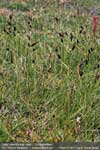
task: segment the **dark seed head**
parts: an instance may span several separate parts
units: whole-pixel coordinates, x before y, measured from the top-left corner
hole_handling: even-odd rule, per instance
[[[48,69],[48,71],[50,74],[52,70],[51,65]]]
[[[66,35],[68,36],[68,33],[66,31],[65,34]]]
[[[99,136],[100,134],[100,127],[98,127],[98,130],[97,128],[98,131]]]
[[[12,21],[13,15],[12,13],[9,17],[10,21],[11,19]]]
[[[77,38],[77,44],[79,44],[79,40]]]
[[[58,59],[61,59],[61,57],[58,53]]]
[[[12,25],[10,21],[8,21],[8,25],[11,26]]]
[[[33,51],[35,51],[35,48],[33,48]]]
[[[86,66],[88,64],[88,60],[86,58],[85,62]]]
[[[88,53],[91,54],[91,50],[89,48]]]
[[[63,43],[63,38],[61,38],[61,42]]]
[[[32,28],[31,24],[29,27]]]
[[[13,63],[13,53],[11,51],[11,63]]]
[[[60,19],[57,17],[55,17],[55,20],[58,22]]]
[[[74,50],[76,46],[75,43],[74,43],[72,47],[72,50]]]
[[[100,68],[100,64],[98,64],[94,66],[94,69],[96,69]]]
[[[94,51],[94,48],[92,47],[89,49],[92,51]]]
[[[79,74],[81,77],[83,74],[83,73],[80,69]]]
[[[58,52],[58,49],[56,47],[55,52]]]
[[[29,48],[31,46],[29,42],[28,45]]]
[[[9,51],[9,48],[6,48],[7,51]]]
[[[14,25],[14,31],[16,31],[16,27]]]
[[[100,57],[99,56],[98,61],[100,61]]]
[[[35,62],[35,60],[32,60],[33,65]]]
[[[74,34],[70,33],[70,38],[71,42],[73,39],[73,35]]]
[[[54,118],[55,118],[55,115],[51,116]]]
[[[97,68],[100,68],[100,64],[97,64]]]
[[[30,41],[31,37],[28,35],[27,36],[27,37]]]
[[[9,33],[5,27],[3,30],[6,34],[10,34]]]
[[[29,24],[30,24],[30,21],[26,22]]]
[[[88,49],[88,53],[90,54],[91,53],[91,49]]]
[[[0,102],[0,110],[2,108],[3,104],[3,103]]]
[[[82,68],[83,67],[83,63],[80,63],[79,68]]]
[[[82,30],[80,30],[79,32],[81,35],[82,31]]]
[[[80,29],[83,30],[84,30],[84,28],[81,24]]]
[[[31,47],[35,46],[38,42],[37,40],[36,42],[34,42],[30,45]]]
[[[62,32],[58,33],[60,37],[64,38],[62,37],[64,37],[64,33],[60,33]]]
[[[93,50],[95,49],[91,47],[91,48],[88,49],[88,53],[91,54],[91,52],[95,51]]]

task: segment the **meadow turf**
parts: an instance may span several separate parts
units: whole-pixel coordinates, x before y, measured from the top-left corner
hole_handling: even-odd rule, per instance
[[[98,7],[97,14],[99,19],[100,2],[91,0],[73,0],[63,5],[56,1],[51,0],[43,1],[35,1],[30,0],[29,2],[16,2],[0,1],[0,142],[11,141],[24,142],[51,141],[55,142],[62,141],[100,141],[100,34],[100,22],[95,36],[92,34],[92,17],[89,12],[94,7]],[[2,12],[2,8],[7,10]]]

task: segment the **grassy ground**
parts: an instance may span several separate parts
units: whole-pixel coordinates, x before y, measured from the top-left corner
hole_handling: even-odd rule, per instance
[[[0,18],[0,141],[15,141],[19,142],[26,141],[24,142],[33,141],[31,142],[40,141],[55,141],[53,142],[62,141],[100,141],[100,34],[99,36],[100,25],[95,36],[92,33],[92,16],[88,13],[93,6],[98,6],[98,14],[100,9],[100,2],[91,0],[86,1],[82,0],[75,0],[64,5],[54,1],[40,1],[36,3],[31,1],[23,3],[19,2],[0,2],[0,7],[9,9],[9,13],[1,13]]]

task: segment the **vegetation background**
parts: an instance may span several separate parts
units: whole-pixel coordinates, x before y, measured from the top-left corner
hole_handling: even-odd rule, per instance
[[[0,142],[10,141],[17,142],[26,142],[49,141],[57,142],[60,141],[100,141],[100,33],[100,25],[99,21],[100,11],[100,4],[99,0],[67,0],[63,1],[49,0],[0,0]],[[98,15],[98,26],[96,34],[93,36],[92,25],[92,20],[93,14]]]

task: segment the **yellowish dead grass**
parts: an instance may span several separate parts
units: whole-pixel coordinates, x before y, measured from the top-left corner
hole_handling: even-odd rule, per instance
[[[1,8],[0,11],[0,16],[8,16],[10,14],[10,10],[9,10],[5,8]]]

